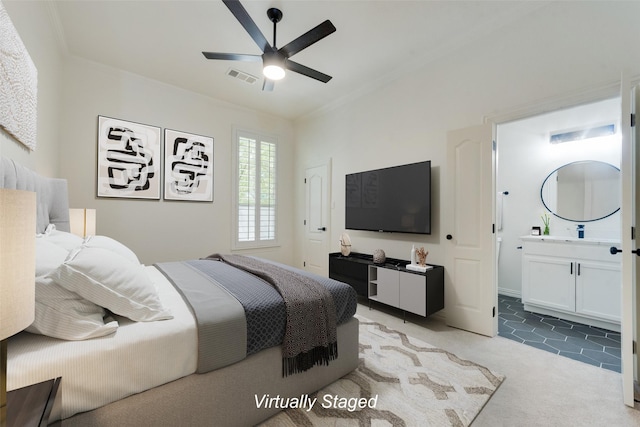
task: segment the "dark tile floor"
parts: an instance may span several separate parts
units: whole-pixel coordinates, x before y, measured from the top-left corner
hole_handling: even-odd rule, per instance
[[[621,372],[621,342],[620,333],[586,325],[575,323],[549,316],[525,311],[521,299],[503,295],[499,295],[499,335],[509,339],[579,361],[617,372]]]

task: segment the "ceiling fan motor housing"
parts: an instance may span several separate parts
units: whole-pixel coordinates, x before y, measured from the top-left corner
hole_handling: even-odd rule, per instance
[[[267,10],[267,15],[270,21],[274,23],[274,24],[279,22],[282,18],[283,14],[279,9],[275,8],[271,8]]]

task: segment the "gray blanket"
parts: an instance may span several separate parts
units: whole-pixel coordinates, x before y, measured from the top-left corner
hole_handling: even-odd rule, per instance
[[[327,289],[318,282],[312,278],[255,258],[238,255],[222,255],[216,254],[206,258],[211,259],[220,259],[236,267],[260,277],[276,288],[284,300],[287,319],[284,339],[282,344],[283,350],[283,376],[305,371],[318,364],[327,364],[337,357],[336,313],[333,298]]]

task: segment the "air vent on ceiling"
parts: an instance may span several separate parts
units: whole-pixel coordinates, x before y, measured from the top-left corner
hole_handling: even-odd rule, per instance
[[[232,77],[243,81],[249,84],[254,84],[258,79],[258,78],[254,76],[235,69],[230,68],[227,72],[227,75]]]

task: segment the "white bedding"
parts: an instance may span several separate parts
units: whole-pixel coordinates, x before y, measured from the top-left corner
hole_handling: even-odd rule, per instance
[[[156,285],[162,305],[172,311],[173,319],[150,322],[135,322],[123,317],[115,317],[120,326],[114,334],[85,341],[67,341],[23,332],[11,338],[8,345],[7,390],[12,390],[53,378],[62,377],[61,387],[58,396],[62,404],[60,413],[53,413],[51,420],[64,419],[76,413],[87,411],[134,394],[194,373],[197,365],[197,335],[195,321],[190,310],[173,286],[155,267],[146,267],[145,271]]]

